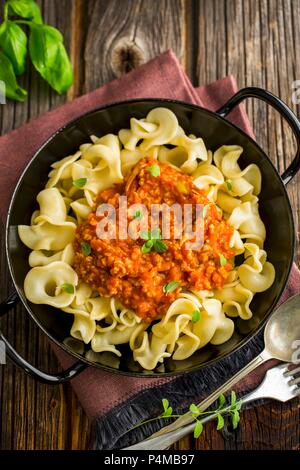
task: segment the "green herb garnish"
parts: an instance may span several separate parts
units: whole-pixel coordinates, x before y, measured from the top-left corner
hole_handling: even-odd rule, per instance
[[[75,290],[73,285],[71,284],[65,283],[61,285],[61,289],[69,294],[73,294]]]
[[[91,248],[90,244],[84,241],[82,242],[81,243],[81,249],[82,253],[86,256],[89,256],[91,252]]]
[[[192,322],[195,323],[199,321],[201,317],[201,315],[200,311],[196,310],[192,312]]]
[[[162,399],[163,410],[164,410],[162,414],[163,417],[168,417],[172,415],[173,411],[172,407],[170,406],[169,405],[169,399],[168,401],[165,397],[164,399]]]
[[[142,211],[138,210],[137,210],[134,215],[134,219],[139,220],[141,220],[143,218],[143,214]]]
[[[222,267],[226,265],[228,261],[227,260],[223,254],[221,254],[219,258],[220,260],[220,264]]]
[[[229,179],[228,178],[225,182],[228,190],[230,193],[232,190],[232,181]]]
[[[202,425],[201,421],[197,420],[195,425],[193,434],[195,439],[198,439],[199,438],[203,431],[203,423]]]
[[[180,282],[175,280],[168,283],[169,284],[164,285],[163,290],[163,292],[168,293],[170,293],[174,291],[180,284]]]
[[[149,240],[143,244],[141,248],[142,253],[149,253],[151,250],[153,246],[153,243],[155,243],[151,240]]]
[[[160,168],[159,166],[154,164],[155,165],[152,165],[148,168],[147,168],[150,173],[153,177],[157,177],[160,176]]]
[[[218,400],[218,407],[210,411],[202,411],[197,404],[191,404],[187,412],[182,414],[174,413],[172,408],[169,403],[169,400],[165,398],[162,399],[162,403],[163,411],[159,416],[145,420],[141,422],[126,432],[131,431],[150,422],[163,419],[176,418],[183,416],[189,417],[191,421],[194,420],[194,437],[199,438],[203,431],[203,418],[211,418],[217,420],[217,430],[221,430],[224,426],[224,416],[231,416],[232,424],[234,429],[238,426],[240,419],[239,413],[242,406],[242,400],[237,400],[236,397],[235,392],[231,392],[230,403],[226,403],[225,397],[221,394]]]
[[[39,6],[34,0],[8,0],[4,2],[3,13],[3,21],[0,27],[0,80],[6,84],[3,90],[8,98],[20,101],[24,101],[27,95],[27,91],[20,87],[16,80],[16,76],[23,74],[25,70],[28,50],[32,64],[42,77],[48,82],[50,86],[60,94],[65,92],[69,89],[73,82],[73,71],[71,63],[63,43],[63,37],[59,30],[43,22]]]
[[[154,248],[157,253],[164,253],[168,250],[168,246],[161,240],[154,240]]]
[[[156,228],[151,231],[147,231],[143,230],[140,233],[140,237],[145,240],[147,240],[147,242],[142,245],[141,249],[142,253],[149,253],[153,247],[157,253],[163,253],[167,251],[168,250],[168,246],[161,240],[161,233],[160,228]]]
[[[86,185],[87,179],[88,178],[78,178],[80,179],[73,180],[73,185],[78,188],[80,189],[84,187]]]

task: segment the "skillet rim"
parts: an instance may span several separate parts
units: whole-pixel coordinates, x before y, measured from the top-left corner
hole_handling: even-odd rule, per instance
[[[5,250],[10,274],[13,281],[14,287],[23,305],[31,317],[37,325],[47,337],[65,352],[82,362],[92,367],[102,370],[120,375],[143,378],[155,378],[174,377],[199,370],[217,363],[246,346],[248,342],[258,336],[264,327],[268,319],[278,303],[287,284],[290,275],[295,253],[296,238],[295,233],[295,223],[291,204],[286,187],[277,169],[272,161],[265,152],[252,137],[239,127],[216,112],[207,109],[195,104],[179,100],[151,97],[153,98],[138,98],[114,102],[98,107],[86,112],[66,123],[51,134],[38,148],[25,166],[19,177],[11,197],[7,214],[5,228]],[[276,297],[267,309],[269,311],[253,332],[245,336],[237,346],[232,350],[224,353],[203,363],[184,370],[157,373],[152,371],[144,372],[125,371],[117,369],[98,363],[90,361],[74,351],[69,347],[52,336],[32,311],[28,301],[17,285],[15,278],[13,264],[10,257],[9,248],[9,231],[12,209],[22,181],[31,165],[38,157],[41,151],[58,135],[77,123],[84,118],[97,112],[120,106],[120,105],[150,103],[171,104],[188,107],[192,110],[196,110],[208,114],[212,117],[231,127],[238,133],[251,142],[257,149],[267,160],[272,168],[283,189],[291,221],[292,237],[292,255],[290,259],[284,279]]]

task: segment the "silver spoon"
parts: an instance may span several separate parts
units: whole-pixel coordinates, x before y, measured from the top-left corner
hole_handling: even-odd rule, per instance
[[[270,359],[277,359],[284,362],[295,362],[296,358],[296,347],[300,340],[300,294],[296,294],[278,307],[272,314],[267,322],[264,333],[264,339],[265,347],[263,351],[242,369],[217,389],[208,397],[198,405],[203,411],[216,401],[220,394],[224,393],[230,389],[238,382],[257,367]],[[177,430],[192,422],[193,418],[189,414],[185,414],[169,425],[164,427],[160,430],[144,441],[129,448],[132,449],[149,449],[153,450],[166,448],[183,436],[178,437],[174,431],[170,437],[170,432]],[[159,447],[155,447],[155,438],[161,436],[165,436],[160,438],[159,443]],[[162,447],[162,439],[168,437],[166,447]]]

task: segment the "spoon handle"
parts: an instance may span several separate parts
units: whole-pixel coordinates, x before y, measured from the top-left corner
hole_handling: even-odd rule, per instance
[[[265,350],[250,362],[227,381],[218,388],[210,395],[204,400],[198,404],[199,408],[203,411],[207,409],[211,404],[215,402],[222,393],[224,393],[230,389],[238,382],[257,367],[263,363],[271,358]],[[151,438],[163,435],[169,432],[185,426],[194,420],[188,412],[187,414],[183,415],[175,421],[169,425],[164,427],[157,432],[152,435]]]

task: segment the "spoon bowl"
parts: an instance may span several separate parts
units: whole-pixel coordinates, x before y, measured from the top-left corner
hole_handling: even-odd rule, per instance
[[[264,354],[269,355],[269,358],[274,358],[286,362],[293,362],[293,357],[297,344],[300,340],[300,294],[296,294],[290,298],[276,309],[270,317],[265,327],[264,336],[265,347]]]

